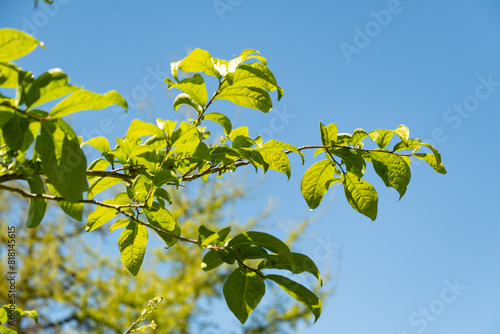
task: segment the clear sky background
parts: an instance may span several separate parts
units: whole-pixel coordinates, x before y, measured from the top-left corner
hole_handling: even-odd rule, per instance
[[[70,77],[72,83],[100,93],[114,89],[126,96],[131,107],[127,116],[110,110],[78,113],[72,120],[78,134],[86,140],[91,136],[122,137],[133,118],[153,121],[156,117],[177,119],[180,115],[173,111],[171,99],[160,80],[169,75],[169,62],[181,59],[192,49],[198,47],[208,50],[214,57],[227,59],[247,48],[258,49],[265,58],[286,94],[269,115],[222,102],[213,109],[237,118],[236,124],[249,126],[251,135],[277,139],[299,146],[319,143],[318,122],[337,123],[340,132],[351,132],[358,127],[368,130],[381,128],[395,129],[400,123],[410,127],[410,135],[432,143],[440,150],[448,175],[440,175],[424,164],[414,165],[408,192],[399,203],[396,192],[387,189],[371,170],[366,177],[379,192],[379,214],[375,223],[354,211],[347,202],[341,189],[331,189],[320,209],[329,208],[307,231],[307,238],[297,247],[315,260],[321,268],[329,268],[339,275],[330,282],[336,291],[325,303],[322,316],[316,324],[300,333],[373,334],[412,334],[417,333],[500,334],[500,229],[495,207],[498,203],[498,130],[500,102],[500,4],[493,0],[437,1],[424,0],[296,1],[102,1],[56,0],[52,7],[42,4],[34,11],[32,0],[13,1],[1,0],[0,5],[0,26],[23,29],[46,43],[46,48],[17,62],[38,75],[50,68],[61,67]],[[309,154],[305,167],[293,157],[292,179],[288,183],[283,175],[270,171],[257,188],[260,198],[243,202],[238,208],[240,217],[250,216],[272,196],[279,201],[268,223],[275,225],[279,235],[292,219],[313,217],[299,191],[300,177],[315,160]],[[220,316],[234,330],[238,329],[237,320],[224,313]]]

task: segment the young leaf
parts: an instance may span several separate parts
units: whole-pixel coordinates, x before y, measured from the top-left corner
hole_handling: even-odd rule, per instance
[[[397,126],[399,127],[393,132],[395,133],[400,137],[402,141],[405,141],[409,139],[409,130],[406,126],[401,124],[401,125]]]
[[[118,241],[118,245],[121,253],[121,261],[133,276],[136,276],[142,264],[146,250],[146,246],[148,239],[148,234],[147,229],[144,225],[133,222],[130,222],[121,234]]]
[[[215,69],[213,60],[209,52],[201,49],[197,48],[182,60],[171,64],[171,71],[173,76],[177,81],[177,73],[179,69],[185,72],[200,72],[219,78],[221,77],[220,73]]]
[[[95,160],[89,165],[88,170],[95,171],[105,171],[110,164],[110,162],[105,159],[101,158]],[[89,182],[92,183],[95,179],[99,177],[99,176],[88,175],[87,177]]]
[[[301,192],[311,210],[319,206],[322,200],[324,195],[327,191],[334,180],[334,173],[335,171],[333,162],[329,160],[321,160],[312,165],[305,173],[301,181]]]
[[[47,204],[45,198],[30,198],[29,204],[28,215],[26,223],[26,226],[30,228],[34,228],[38,226],[42,220],[44,216],[46,209]],[[30,192],[34,194],[44,194],[45,190],[44,188],[44,184],[41,178],[38,174],[33,174],[29,175],[24,175],[28,183],[30,188]]]
[[[289,179],[291,175],[290,163],[286,153],[282,150],[288,150],[300,154],[300,155],[304,163],[304,157],[302,153],[297,148],[292,145],[275,140],[271,140],[263,144],[261,148],[257,149],[263,158],[269,165],[269,169],[275,170],[284,173]]]
[[[34,50],[37,45],[44,47],[43,43],[40,42],[30,35],[21,31],[14,29],[4,28],[0,30],[0,62],[6,62],[14,60],[22,57]]]
[[[434,154],[424,153],[416,153],[412,155],[417,158],[425,161],[433,168],[435,172],[437,172],[441,174],[446,174],[447,172],[444,166],[440,161],[439,165],[436,160],[436,156]]]
[[[92,183],[87,193],[87,199],[91,199],[95,197],[97,194],[109,188],[114,185],[122,183],[124,180],[118,178],[108,177],[97,177]]]
[[[134,140],[140,137],[152,136],[155,135],[159,137],[166,137],[163,131],[159,128],[153,124],[144,122],[140,120],[136,119],[131,122],[131,123],[127,132],[127,136],[130,140]]]
[[[202,120],[210,120],[216,122],[221,125],[224,129],[224,131],[225,135],[229,135],[231,133],[232,129],[232,125],[229,119],[224,115],[220,113],[214,112],[210,113],[208,113],[203,116]]]
[[[35,149],[39,155],[43,163],[42,168],[46,175],[50,180],[52,184],[63,197],[71,202],[77,202],[83,198],[83,193],[88,187],[86,175],[86,169],[87,165],[85,156],[80,147],[78,139],[69,125],[61,119],[56,119],[42,122],[42,129],[36,140]]]
[[[320,124],[320,131],[322,144],[325,146],[329,146],[334,144],[337,142],[337,138],[338,132],[336,124],[332,123],[327,126],[324,126],[321,121]]]
[[[268,92],[264,88],[258,87],[230,86],[215,96],[215,99],[222,99],[230,101],[238,105],[245,107],[259,110],[265,113],[269,112],[272,108],[272,101]]]
[[[354,147],[358,147],[356,146],[362,147],[362,140],[368,136],[368,133],[362,129],[358,128],[353,132],[351,141],[353,146]]]
[[[184,104],[193,107],[198,114],[200,114],[203,110],[203,109],[193,98],[183,92],[176,97],[173,104],[174,110],[178,110],[180,106]]]
[[[177,88],[188,95],[199,105],[203,107],[207,104],[207,93],[205,83],[203,77],[199,74],[194,74],[193,77],[184,79],[177,83],[176,83],[168,77],[164,80],[168,85],[169,89],[173,88]]]
[[[381,129],[377,130],[373,130],[368,134],[372,140],[372,141],[376,141],[377,145],[382,149],[386,147],[389,143],[391,141],[392,137],[395,132],[391,130],[388,130]]]
[[[0,309],[0,324],[6,323],[9,321],[16,320],[20,318],[25,315],[29,316],[31,318],[38,324],[38,315],[35,310],[29,311],[21,308],[14,304],[14,308],[12,313],[12,304],[4,304]],[[0,332],[1,334],[16,333],[22,334],[22,332],[12,331],[13,332],[8,332],[3,329],[7,327],[0,327],[1,331]],[[14,313],[14,320],[8,316]]]
[[[91,92],[87,90],[79,90],[64,99],[53,107],[49,113],[52,118],[58,118],[83,110],[99,110],[114,105],[122,106],[126,111],[128,108],[127,102],[117,91],[110,91],[104,95]]]
[[[90,213],[88,217],[86,226],[85,231],[88,232],[92,231],[105,224],[117,215],[118,211],[112,208],[100,206],[98,206],[94,212]],[[113,204],[113,200],[105,200],[104,203]]]
[[[229,275],[223,287],[223,293],[228,307],[241,323],[244,324],[252,311],[256,308],[265,293],[265,285],[262,278],[256,272],[246,269],[238,268]]]
[[[122,218],[124,219],[119,219],[114,222],[110,227],[109,231],[110,233],[117,229],[125,227],[131,222],[132,222],[132,220],[128,218]]]
[[[220,92],[230,86],[256,86],[264,88],[269,91],[278,90],[278,101],[280,100],[283,94],[283,89],[279,87],[274,76],[267,66],[261,63],[256,62],[251,64],[241,64],[238,68],[234,73],[232,77],[232,83],[229,83],[229,81],[224,81],[220,88]]]
[[[376,191],[371,184],[350,172],[343,174],[343,182],[345,195],[348,201],[355,210],[372,219],[375,220],[377,215],[378,195]]]
[[[82,148],[85,145],[89,145],[95,148],[101,152],[103,153],[107,153],[111,151],[111,149],[108,141],[106,137],[98,136],[100,137],[95,137],[81,144]]]
[[[387,187],[391,187],[397,190],[400,195],[400,199],[402,198],[406,191],[411,178],[411,174],[410,167],[403,158],[394,154],[385,153],[376,151],[372,151],[370,155],[373,166],[376,172],[381,178]]]
[[[312,292],[300,284],[283,276],[277,275],[266,275],[265,279],[269,279],[273,281],[277,284],[286,292],[295,299],[305,305],[312,312],[315,317],[315,322],[317,321],[320,315],[322,310],[322,306],[321,302],[317,296]]]

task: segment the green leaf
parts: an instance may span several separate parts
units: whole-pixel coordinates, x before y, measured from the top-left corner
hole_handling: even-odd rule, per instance
[[[182,122],[178,129],[174,131],[171,137],[171,141],[172,145],[175,145],[174,150],[180,153],[191,155],[195,152],[200,142],[200,134],[198,129],[194,126],[186,122]]]
[[[44,73],[35,79],[29,90],[25,99],[25,103],[29,109],[47,102],[57,99],[81,89],[80,87],[74,86],[68,84],[69,80],[68,76],[59,68],[55,68]]]
[[[82,220],[83,208],[83,203],[73,203],[66,201],[57,201],[58,204],[65,213],[69,216],[76,220],[80,221]],[[46,184],[53,196],[59,197],[63,197],[57,190],[50,182],[46,182]]]
[[[302,164],[304,164],[305,159],[303,153],[300,151],[294,146],[290,144],[275,140],[270,140],[262,145],[261,149],[258,151],[262,153],[263,150],[270,149],[276,149],[287,150],[291,151],[300,155],[302,160]]]
[[[114,222],[110,227],[109,231],[110,233],[117,229],[125,227],[130,223],[132,222],[132,220],[128,218],[122,218],[124,219],[119,219]]]
[[[176,83],[169,78],[166,78],[164,81],[168,84],[168,88],[170,89],[175,87],[182,91],[188,95],[199,105],[203,107],[207,104],[207,92],[205,84],[203,77],[199,74],[194,74],[194,77],[184,79],[177,83]]]
[[[362,140],[368,136],[368,134],[365,130],[358,128],[353,132],[351,141],[354,148],[355,147],[362,147]]]
[[[131,123],[127,132],[127,136],[130,140],[134,140],[140,137],[151,136],[155,135],[157,136],[166,138],[164,132],[159,128],[153,124],[144,122],[140,120],[136,119],[131,122]]]
[[[131,185],[132,197],[133,199],[138,202],[145,202],[146,198],[148,195],[152,186],[152,180],[147,177],[147,176],[143,174],[139,174],[134,180],[132,186]]]
[[[82,148],[85,145],[89,145],[95,148],[101,152],[103,153],[107,153],[111,151],[111,149],[108,141],[106,137],[98,136],[100,137],[95,137],[81,144]]]
[[[283,276],[277,275],[266,275],[266,279],[269,279],[273,281],[277,284],[286,292],[295,299],[305,305],[312,312],[315,317],[315,323],[321,314],[322,310],[322,305],[320,299],[312,292],[300,284]]]
[[[264,172],[268,171],[269,165],[263,158],[259,151],[254,149],[243,148],[239,148],[238,151],[239,153],[253,165],[255,166],[256,172],[257,170],[257,166],[258,166],[264,169]]]
[[[394,133],[396,133],[394,131],[390,130],[378,129],[380,130],[374,130],[368,133],[368,134],[372,140],[372,141],[376,141],[377,145],[382,149],[386,147],[390,142]]]
[[[399,125],[398,128],[393,132],[395,133],[400,137],[402,141],[405,141],[409,139],[409,128],[404,125]]]
[[[267,269],[279,269],[291,271],[294,274],[299,274],[304,272],[308,272],[318,279],[321,285],[322,281],[319,270],[313,260],[304,254],[292,252],[293,257],[295,262],[295,267],[293,271],[292,268],[287,258],[283,256],[279,255],[269,255],[269,257],[260,262],[258,266],[258,270]]]
[[[122,232],[118,240],[118,244],[121,254],[121,261],[133,276],[137,275],[142,264],[146,250],[146,246],[148,239],[148,235],[147,228],[141,224],[138,224],[134,222],[130,222]]]
[[[217,245],[219,245],[224,242],[231,230],[231,227],[228,227],[224,228],[218,232],[213,231],[202,225],[201,224],[198,230],[199,235],[198,236],[198,245],[204,249],[204,245],[208,245],[214,243]]]
[[[283,89],[279,87],[274,76],[267,66],[261,63],[256,62],[251,64],[241,64],[238,68],[234,73],[232,77],[232,84],[228,81],[224,81],[219,90],[222,91],[230,86],[244,86],[248,87],[253,86],[261,87],[269,91],[278,90],[278,101],[280,100],[283,94]]]
[[[0,29],[0,61],[3,62],[11,61],[22,57],[29,53],[35,49],[37,45],[44,47],[43,43],[40,42],[30,35],[21,31],[13,29],[8,28]]]
[[[87,193],[87,199],[91,199],[93,198],[99,193],[109,188],[114,185],[119,184],[124,182],[125,181],[119,178],[107,177],[97,177],[92,183]]]
[[[343,182],[345,195],[348,201],[355,210],[372,219],[375,220],[377,215],[378,195],[374,187],[369,183],[350,172],[343,174]]]
[[[25,133],[28,132],[30,122],[29,118],[16,112],[12,116],[5,124],[2,130],[5,142],[9,148],[16,151],[22,149],[25,139]]]
[[[253,231],[249,231],[240,234],[236,236],[229,241],[227,245],[229,247],[237,247],[241,245],[253,245],[265,248],[274,253],[284,256],[289,262],[293,269],[295,265],[294,258],[288,246],[284,242],[277,238],[271,235],[266,233]]]
[[[391,187],[397,190],[400,195],[400,199],[402,198],[406,191],[411,178],[411,174],[410,167],[403,158],[394,154],[372,151],[370,154],[373,166],[376,172],[381,178],[387,187]]]
[[[437,149],[435,148],[431,145],[427,143],[422,143],[422,146],[424,146],[428,148],[433,152],[435,159],[435,165],[439,167],[436,169],[437,168],[432,167],[436,170],[442,168],[439,166],[443,165],[441,163],[441,156]]]
[[[356,176],[361,177],[364,175],[366,168],[366,164],[362,154],[358,151],[354,151],[347,148],[340,148],[336,149],[330,149],[331,153],[342,158],[342,162],[345,164],[347,171],[349,171],[356,175]]]
[[[49,113],[52,118],[57,118],[65,116],[78,111],[87,110],[99,110],[114,105],[122,106],[126,111],[128,108],[127,101],[116,91],[110,91],[103,95],[86,90],[79,90],[64,99],[53,107]]]
[[[268,259],[270,255],[267,252],[266,250],[259,246],[243,245],[241,245],[236,248],[235,249],[236,255],[240,261],[242,261],[250,259]],[[271,255],[272,256],[278,256],[276,255]]]
[[[300,154],[300,155],[304,163],[304,157],[302,153],[296,148],[292,145],[275,140],[271,140],[263,144],[261,148],[258,149],[258,151],[262,156],[265,162],[269,164],[269,169],[275,170],[284,173],[290,180],[291,173],[291,169],[289,160],[287,154],[282,150],[288,150]]]
[[[208,113],[203,116],[202,120],[210,120],[215,122],[221,125],[224,129],[224,131],[225,135],[229,135],[231,133],[232,129],[232,125],[229,119],[224,115],[220,113],[214,112],[210,113]]]
[[[214,269],[220,266],[220,265],[225,262],[221,259],[219,252],[218,252],[214,250],[209,250],[205,255],[203,258],[201,265],[202,270],[206,272]]]
[[[438,164],[436,160],[436,156],[434,154],[424,153],[415,153],[412,155],[419,159],[426,161],[434,170],[434,171],[444,175],[444,174],[448,173],[447,172],[443,164],[441,163]]]
[[[174,236],[180,236],[181,230],[180,224],[174,216],[166,209],[161,209],[155,212],[144,209],[144,212],[150,224],[158,228],[168,232],[169,233],[161,233],[155,230],[156,233],[164,240],[168,247],[172,247],[179,240]]]
[[[395,152],[403,150],[411,150],[414,152],[418,151],[421,148],[422,144],[421,140],[409,139],[395,144],[393,148],[393,152]]]
[[[18,83],[24,72],[21,67],[15,64],[11,63],[0,63],[0,87],[11,88],[15,89],[18,87]],[[15,106],[15,99],[14,102],[10,104]]]
[[[168,120],[165,121],[158,118],[157,119],[157,124],[158,128],[159,128],[165,132],[168,137],[170,137],[174,131],[175,127],[177,123],[176,121]]]
[[[259,110],[265,113],[269,112],[272,108],[272,101],[270,97],[268,92],[264,89],[259,87],[230,86],[224,90],[217,95],[216,95],[214,99],[222,99],[230,101],[238,105],[245,107]]]
[[[88,170],[97,171],[105,171],[110,164],[110,162],[108,160],[101,158],[95,160],[89,165]],[[96,176],[88,175],[87,177],[89,182],[91,183],[100,176]]]
[[[43,163],[42,168],[45,174],[50,180],[52,184],[63,197],[71,202],[77,202],[83,198],[83,192],[88,189],[86,174],[86,169],[87,165],[85,156],[80,147],[78,139],[69,125],[61,119],[56,119],[42,122],[42,127],[41,132],[36,141],[35,148]]]
[[[320,131],[322,144],[325,146],[330,146],[336,143],[337,141],[337,136],[338,132],[336,124],[332,123],[327,126],[324,126],[321,121],[319,124],[320,126]]]
[[[94,230],[103,225],[109,221],[119,213],[115,208],[103,206],[97,206],[94,212],[90,213],[88,217],[86,226],[85,231],[88,232]],[[133,203],[129,198],[125,196],[125,193],[119,193],[112,199],[105,200],[102,202],[106,204],[125,205]]]
[[[198,114],[200,114],[203,110],[203,109],[193,98],[183,92],[176,97],[173,104],[174,110],[178,110],[180,106],[184,104],[193,107]]]
[[[312,165],[305,173],[301,181],[301,192],[311,210],[315,209],[321,202],[325,193],[326,193],[334,180],[334,173],[335,171],[333,162],[329,160],[321,160]]]
[[[26,226],[30,228],[34,228],[38,226],[42,220],[44,216],[46,209],[47,203],[45,199],[41,198],[30,198],[29,205],[28,216],[26,222]],[[29,175],[24,175],[28,183],[30,188],[30,192],[34,194],[44,194],[45,192],[44,184],[40,176],[36,174]]]
[[[25,315],[29,316],[31,318],[35,321],[36,324],[38,324],[38,315],[36,311],[34,310],[31,311],[25,310],[14,304],[4,304],[0,309],[0,324],[19,319],[20,318]],[[10,313],[14,313],[14,319],[10,318],[9,319],[9,314],[12,314]],[[19,333],[17,332],[15,331],[15,333]],[[1,333],[3,334],[3,332],[0,332]]]
[[[213,60],[209,52],[198,48],[193,50],[189,55],[182,60],[177,62],[171,63],[171,71],[173,76],[177,81],[177,73],[179,69],[185,72],[200,72],[219,78],[221,77],[220,73],[215,69]]]
[[[244,324],[252,311],[256,308],[265,293],[265,285],[262,278],[256,273],[247,269],[238,268],[229,275],[223,287],[223,293],[228,307],[242,324]]]

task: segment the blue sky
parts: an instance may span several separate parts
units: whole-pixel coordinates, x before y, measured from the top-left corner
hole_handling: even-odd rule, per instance
[[[128,98],[131,108],[127,115],[110,110],[80,113],[72,119],[79,134],[85,137],[103,135],[111,139],[123,136],[129,123],[135,118],[151,121],[156,117],[176,119],[179,115],[171,107],[172,100],[158,81],[168,75],[169,63],[184,57],[188,51],[197,47],[208,50],[215,57],[226,59],[246,48],[258,49],[265,58],[286,94],[269,115],[223,103],[213,108],[238,119],[237,124],[249,126],[251,134],[281,140],[299,146],[319,143],[318,122],[337,123],[340,132],[351,132],[358,127],[368,130],[381,128],[395,129],[400,123],[410,127],[410,135],[433,143],[441,152],[448,174],[443,177],[424,165],[414,165],[408,192],[401,200],[369,171],[367,177],[379,191],[379,215],[374,223],[348,206],[341,189],[331,189],[322,207],[329,209],[308,230],[308,236],[298,247],[322,266],[340,270],[333,283],[337,292],[325,303],[323,314],[317,324],[301,333],[375,334],[452,333],[500,333],[500,289],[497,284],[500,273],[500,227],[494,213],[498,195],[497,125],[500,120],[500,4],[494,0],[434,1],[416,0],[285,2],[231,0],[182,2],[176,1],[153,2],[56,0],[52,7],[41,5],[34,11],[32,0],[1,2],[0,26],[24,29],[46,43],[46,48],[18,61],[19,65],[37,74],[58,66],[69,75],[73,83],[101,93],[115,89]],[[238,214],[248,217],[271,196],[279,202],[272,219],[278,233],[291,219],[314,216],[299,193],[300,177],[315,159],[309,154],[305,167],[294,157],[291,181],[274,171],[267,173],[258,189],[261,198],[242,203]],[[146,111],[141,113],[137,105],[145,106]]]

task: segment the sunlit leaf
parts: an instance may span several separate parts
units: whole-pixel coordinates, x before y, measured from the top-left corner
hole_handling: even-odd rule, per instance
[[[132,275],[136,276],[138,273],[143,261],[146,250],[146,246],[148,239],[148,235],[147,228],[141,224],[130,222],[122,232],[118,240],[118,244],[121,254],[121,260],[122,262]]]
[[[343,174],[343,182],[345,195],[348,201],[354,209],[373,220],[375,220],[377,215],[378,195],[374,187],[369,183],[350,172]]]
[[[301,181],[301,192],[311,210],[319,206],[322,200],[324,195],[328,190],[334,180],[334,173],[335,171],[333,162],[329,160],[321,160],[312,165],[305,173]]]
[[[0,31],[0,61],[3,62],[11,61],[22,57],[34,50],[37,45],[44,47],[43,43],[40,42],[30,35],[24,32],[14,29],[6,28],[2,28]]]
[[[105,94],[99,94],[86,90],[79,90],[64,99],[53,107],[49,113],[52,118],[61,117],[68,115],[72,113],[84,110],[99,110],[114,105],[122,106],[126,111],[128,108],[127,102],[117,91],[110,91]]]

